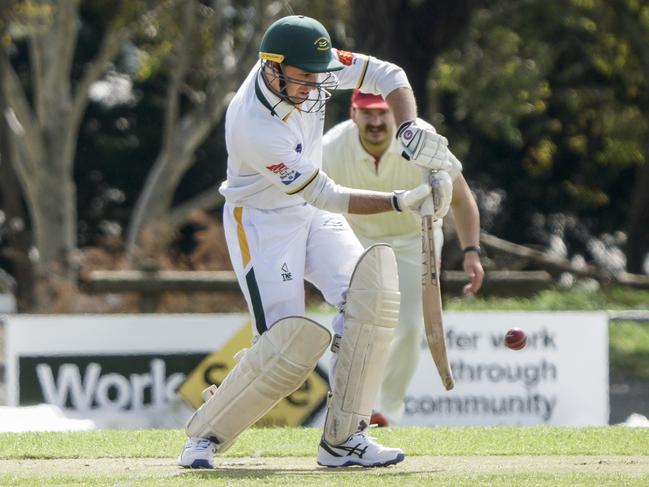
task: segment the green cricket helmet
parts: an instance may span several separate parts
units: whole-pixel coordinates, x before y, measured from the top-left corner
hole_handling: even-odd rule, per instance
[[[294,15],[282,18],[274,22],[265,32],[261,42],[259,54],[264,69],[269,61],[279,65],[279,69],[272,74],[279,80],[279,90],[276,94],[285,101],[297,106],[303,111],[319,111],[323,109],[326,102],[331,96],[330,90],[334,90],[338,84],[338,78],[332,73],[344,67],[332,52],[330,36],[324,26],[315,19],[299,15]],[[298,100],[289,98],[285,90],[287,82],[295,83],[307,86],[312,86],[317,95],[311,95],[307,98]],[[286,75],[282,67],[288,65],[306,72],[321,74],[319,81],[314,83],[298,80]]]
[[[293,15],[282,18],[274,22],[266,31],[261,42],[259,58],[296,67],[310,73],[323,73],[343,69],[342,65],[331,52],[331,39],[325,27],[318,21],[309,17]]]

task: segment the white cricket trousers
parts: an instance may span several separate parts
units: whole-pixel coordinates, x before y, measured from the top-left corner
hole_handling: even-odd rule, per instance
[[[335,306],[342,304],[357,260],[363,252],[363,248],[342,215],[330,213],[305,204],[272,210],[264,210],[247,207],[234,207],[226,202],[223,218],[225,234],[232,264],[253,319],[253,337],[261,334],[280,319],[289,316],[305,316],[305,299],[304,280],[309,281],[319,289],[327,302]],[[342,336],[344,323],[340,312],[332,324],[333,332]]]
[[[390,349],[384,375],[374,409],[382,413],[390,424],[398,424],[402,420],[404,412],[404,401],[407,389],[416,371],[419,360],[424,332],[422,294],[421,287],[422,265],[422,240],[419,234],[401,238],[386,238],[380,241],[391,245],[395,253],[398,268],[401,299],[399,322]],[[438,260],[440,259],[443,242],[443,234],[440,221],[435,222],[435,241]],[[379,240],[365,238],[360,235],[356,235],[365,247],[379,242]]]

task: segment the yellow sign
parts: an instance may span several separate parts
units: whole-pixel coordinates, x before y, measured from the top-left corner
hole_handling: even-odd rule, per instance
[[[250,346],[252,339],[252,333],[250,324],[245,324],[222,348],[206,356],[188,376],[177,392],[191,406],[196,409],[203,403],[201,392],[211,384],[220,385],[228,373],[235,366],[234,355],[240,350]],[[280,401],[275,407],[256,423],[256,426],[298,426],[303,424],[325,405],[328,386],[325,374],[317,368],[309,376],[303,385],[293,393]]]

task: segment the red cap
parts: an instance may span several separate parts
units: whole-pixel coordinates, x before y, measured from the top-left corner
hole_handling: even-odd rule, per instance
[[[351,101],[351,106],[355,108],[368,109],[389,109],[388,103],[384,100],[382,96],[367,93],[363,93],[356,89],[355,89],[352,96]]]

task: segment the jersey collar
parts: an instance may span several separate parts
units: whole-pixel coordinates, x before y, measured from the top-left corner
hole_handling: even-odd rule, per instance
[[[255,93],[260,102],[270,111],[271,115],[276,116],[285,122],[296,107],[286,101],[282,100],[269,89],[262,78],[262,72],[260,69],[255,80]]]

